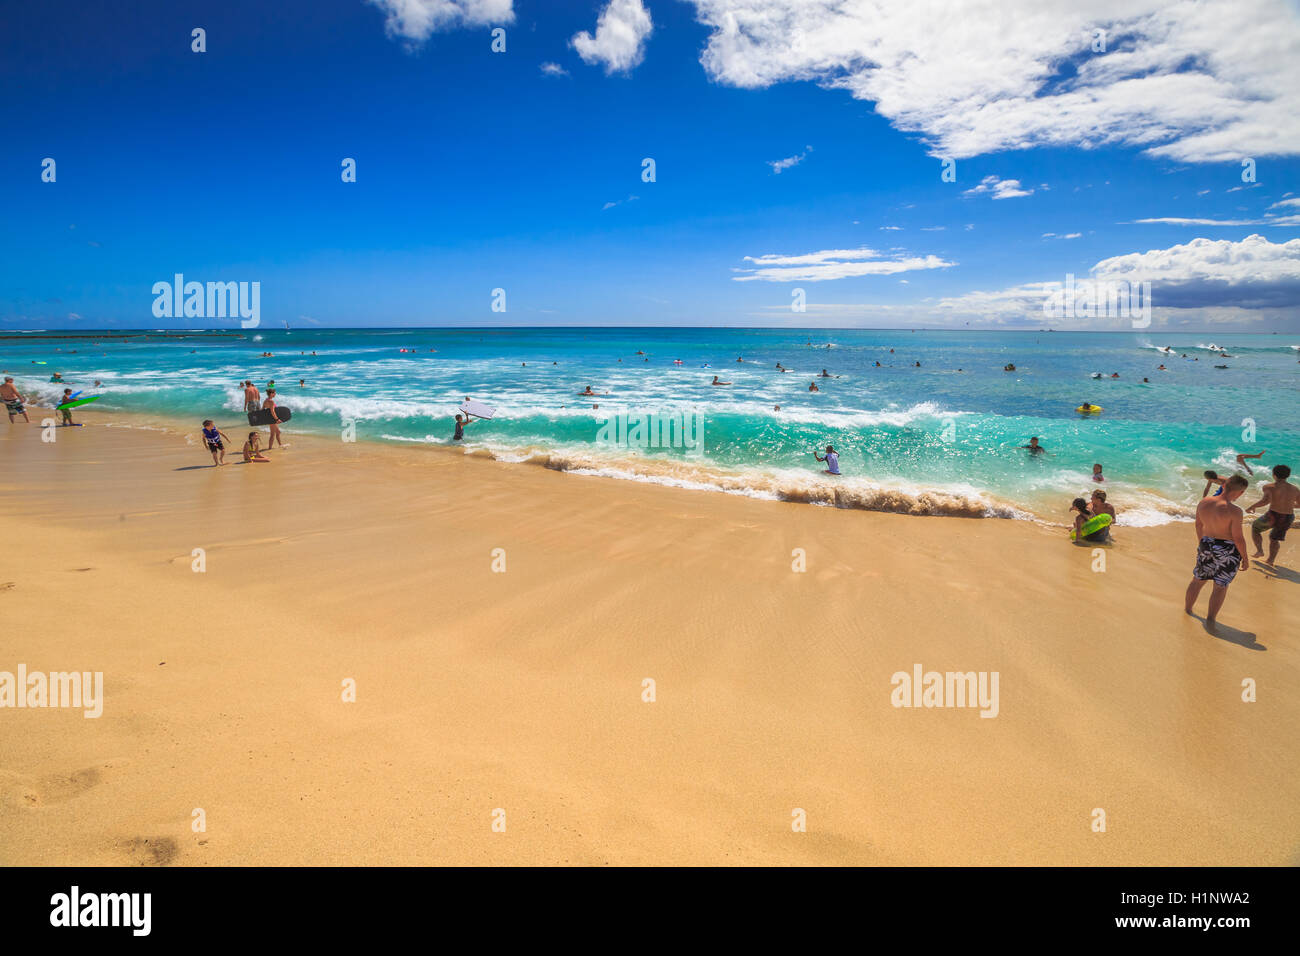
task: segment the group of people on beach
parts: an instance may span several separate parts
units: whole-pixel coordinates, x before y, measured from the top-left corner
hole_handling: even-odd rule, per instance
[[[1213,631],[1230,585],[1238,572],[1249,569],[1251,557],[1270,566],[1274,565],[1282,543],[1294,522],[1294,511],[1300,504],[1300,488],[1290,483],[1291,468],[1283,463],[1271,468],[1272,481],[1262,485],[1260,499],[1243,510],[1234,502],[1248,490],[1249,482],[1245,475],[1237,474],[1222,479],[1212,471],[1206,471],[1207,487],[1219,485],[1214,493],[1203,498],[1197,507],[1195,519],[1198,544],[1195,568],[1185,596],[1185,612],[1190,615],[1205,584],[1213,582],[1205,624]],[[1265,506],[1268,510],[1251,524],[1250,531],[1255,551],[1247,558],[1243,522],[1246,516]],[[1263,533],[1269,534],[1269,553],[1264,557]],[[1242,458],[1259,458],[1261,454],[1238,457],[1238,461],[1249,471]]]
[[[260,411],[270,412],[270,419],[267,423],[270,431],[266,451],[272,450],[277,442],[284,447],[280,426],[282,422],[277,411],[275,381],[270,379],[267,384],[267,391],[264,399],[255,383],[247,379],[238,384],[243,391],[245,412],[251,414]],[[213,420],[207,419],[202,422],[201,436],[205,447],[212,456],[214,466],[225,465],[226,442],[233,442],[226,433],[215,425]],[[241,451],[244,463],[256,463],[269,462],[260,445],[261,438],[259,432],[250,431]]]

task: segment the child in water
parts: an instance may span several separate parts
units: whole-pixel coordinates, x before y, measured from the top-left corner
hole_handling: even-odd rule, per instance
[[[1109,528],[1101,528],[1086,536],[1082,534],[1083,524],[1096,516],[1088,511],[1088,503],[1082,498],[1074,498],[1070,509],[1076,513],[1073,526],[1075,543],[1089,542],[1096,543],[1106,543],[1109,539]]]
[[[1092,481],[1100,483],[1106,480],[1102,473],[1104,467],[1099,463],[1093,465]]]

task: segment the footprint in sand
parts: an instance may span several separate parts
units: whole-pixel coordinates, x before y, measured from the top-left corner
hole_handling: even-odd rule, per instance
[[[32,809],[63,803],[74,799],[104,782],[106,774],[115,769],[120,764],[110,763],[84,768],[68,773],[49,774],[38,779],[11,773],[3,774],[3,792],[6,799]]]
[[[173,837],[136,837],[119,843],[115,849],[120,859],[117,865],[138,866],[165,866],[174,861],[179,854],[179,846]]]

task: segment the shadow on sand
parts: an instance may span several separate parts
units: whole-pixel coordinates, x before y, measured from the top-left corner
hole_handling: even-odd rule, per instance
[[[1189,615],[1201,623],[1204,630],[1212,636],[1226,642],[1235,644],[1251,650],[1260,651],[1267,651],[1266,646],[1257,643],[1255,633],[1245,631],[1217,622],[1212,628],[1201,615],[1196,614]]]
[[[1263,563],[1257,560],[1253,566],[1257,570],[1266,577],[1286,581],[1292,583],[1300,583],[1300,573],[1293,569],[1284,567],[1271,566]]]

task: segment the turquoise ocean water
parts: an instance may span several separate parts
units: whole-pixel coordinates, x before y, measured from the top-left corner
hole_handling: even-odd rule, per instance
[[[244,426],[239,380],[276,381],[280,400],[294,412],[286,432],[341,436],[351,422],[357,442],[451,445],[454,409],[466,396],[498,407],[497,415],[468,429],[465,450],[589,474],[853,508],[978,516],[1038,517],[1064,523],[1070,499],[1091,490],[1091,464],[1103,463],[1110,496],[1128,525],[1150,525],[1186,518],[1202,487],[1202,470],[1231,471],[1235,453],[1268,451],[1253,467],[1300,463],[1300,337],[1292,335],[1212,335],[1153,331],[1124,333],[571,328],[563,329],[256,329],[223,337],[59,337],[53,332],[0,340],[0,364],[29,395],[51,400],[63,390],[48,379],[57,370],[70,388],[101,396],[96,409],[145,413],[195,424],[209,416],[232,433]],[[702,454],[684,448],[614,447],[598,440],[609,416],[686,412],[702,423]],[[839,451],[843,478],[825,477],[810,452],[829,443]],[[1017,447],[1037,434],[1049,453],[1032,459]],[[1084,401],[1104,407],[1100,416],[1084,418],[1073,411]],[[604,396],[586,400],[577,394],[589,385]],[[715,373],[732,386],[711,386]]]

